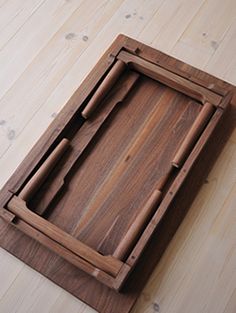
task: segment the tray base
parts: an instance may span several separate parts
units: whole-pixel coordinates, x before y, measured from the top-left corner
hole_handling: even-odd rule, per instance
[[[231,106],[228,110],[213,134],[215,140],[210,140],[205,147],[178,193],[145,249],[145,250],[139,262],[130,276],[121,293],[115,292],[97,281],[75,267],[57,255],[45,248],[4,221],[0,218],[0,246],[69,292],[101,313],[126,313],[130,312],[147,280],[182,220],[211,167],[222,149],[235,124],[235,106]],[[165,63],[170,65],[178,71],[185,69],[185,73],[197,72],[198,70],[188,67],[183,63],[125,37],[121,36],[116,41],[112,48],[126,45],[127,49],[134,46],[138,47],[152,59],[165,59]],[[225,83],[220,80],[210,77],[216,81],[216,86],[224,86],[223,90],[228,91],[233,87]],[[201,77],[201,82],[208,81],[210,76],[200,71],[197,76]],[[0,199],[3,204],[11,195],[3,190]]]

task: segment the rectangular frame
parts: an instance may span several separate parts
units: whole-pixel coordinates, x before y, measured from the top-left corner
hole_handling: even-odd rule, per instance
[[[214,83],[204,80],[198,80],[194,75],[190,76],[188,71],[183,72],[177,68],[174,72],[167,62],[159,61],[166,58],[173,62],[173,58],[168,57],[125,36],[119,36],[78,90],[72,97],[62,111],[6,184],[0,194],[1,208],[0,213],[4,220],[22,231],[64,258],[71,263],[109,287],[119,290],[135,267],[152,236],[159,226],[167,211],[183,184],[212,134],[222,118],[227,106],[231,101],[233,95],[232,86],[205,74]],[[216,108],[215,112],[186,160],[164,198],[133,249],[126,261],[122,262],[112,257],[101,255],[94,250],[83,244],[36,214],[28,210],[24,202],[16,196],[32,174],[61,136],[64,128],[74,115],[83,110],[86,104],[98,85],[117,59],[126,63],[133,69],[161,82],[203,103],[210,101]]]

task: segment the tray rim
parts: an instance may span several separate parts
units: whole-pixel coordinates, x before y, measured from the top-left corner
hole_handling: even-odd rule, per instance
[[[18,193],[22,186],[35,169],[58,139],[64,128],[74,116],[76,114],[81,111],[86,100],[92,92],[95,86],[101,78],[107,72],[122,49],[124,49],[145,59],[145,51],[150,49],[151,52],[160,53],[156,50],[139,43],[134,40],[124,36],[120,35],[103,56],[62,110],[38,141],[2,189],[0,196],[0,205],[3,209],[13,197]],[[225,107],[225,99],[228,99],[228,91],[234,87],[227,83],[227,92],[221,90],[218,85],[212,84],[210,90],[219,95],[223,96],[223,101],[216,110],[215,114],[212,118],[211,127],[207,134],[202,133],[201,139],[203,135],[203,148],[223,114]],[[186,163],[180,172],[181,180],[175,181],[175,191],[170,191],[172,197],[168,201],[172,201],[174,197],[187,175],[197,157],[196,152],[200,154],[199,146],[196,145],[195,149],[186,161]],[[142,247],[136,245],[133,251],[127,261],[127,265],[133,267],[141,255],[142,251],[145,247],[145,243]],[[122,276],[112,282],[109,287],[113,286],[113,288],[118,289],[122,286],[129,273],[130,268],[126,268],[124,276],[124,268],[122,271]],[[143,242],[147,243],[155,229],[148,227],[143,234],[146,238]],[[202,81],[196,82],[195,76],[191,76],[185,79],[192,80],[195,84],[203,85]],[[155,215],[149,224],[153,226],[157,216]],[[160,60],[157,65],[167,69],[168,66],[164,67]],[[152,58],[151,62],[153,63],[156,58]],[[191,156],[191,162],[188,160]],[[164,54],[161,55],[164,59]],[[178,76],[181,73],[177,72]],[[90,88],[87,87],[89,83]]]

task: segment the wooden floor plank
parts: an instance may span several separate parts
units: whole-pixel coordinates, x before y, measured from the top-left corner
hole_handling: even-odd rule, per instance
[[[154,47],[162,50],[166,53],[170,52],[172,48],[175,44],[186,28],[190,22],[204,4],[205,0],[196,1],[194,0],[176,0],[168,0],[164,1],[162,5],[139,36],[139,39],[145,43]]]
[[[18,0],[16,0],[15,3],[9,1],[5,3],[7,5],[11,3],[11,8],[1,7],[0,12],[4,12],[4,16],[0,16],[0,50],[2,50],[5,45],[6,45],[8,41],[10,41],[23,26],[26,22],[40,7],[44,2],[46,0],[28,0],[20,3]],[[6,20],[7,14],[8,13],[10,13],[8,17],[8,20]]]
[[[1,86],[0,93],[0,99],[10,89],[38,54],[62,26],[71,15],[81,4],[82,0],[78,1],[73,0],[69,1],[60,0],[58,1],[52,1],[46,0],[34,11],[22,26],[0,49],[0,64],[1,68],[0,77],[0,82]],[[3,28],[4,37],[7,34]],[[18,0],[15,2],[19,4]],[[0,45],[3,43],[1,40]],[[0,33],[0,39],[1,37],[1,31]],[[21,1],[20,6],[21,8]]]
[[[219,0],[207,0],[189,25],[186,29],[176,45],[175,46],[172,51],[173,55],[201,69],[203,69],[218,48],[235,18],[236,12],[235,0],[227,0],[223,2]]]
[[[32,279],[32,270],[26,265],[23,270],[19,273],[17,277],[11,285],[11,286],[1,299],[0,304],[0,312],[15,312],[19,313],[38,312],[47,312],[48,308],[53,304],[59,295],[61,290],[48,280],[46,280],[42,275],[38,275]]]
[[[236,287],[231,294],[230,298],[223,312],[224,313],[234,313],[235,311],[235,307],[236,307],[235,303],[236,295]]]
[[[16,258],[8,254],[5,250],[1,249],[0,250],[0,275],[1,279],[0,290],[0,298],[3,298],[6,292],[10,289],[12,284],[24,266],[23,262],[20,261]]]
[[[233,24],[232,24],[218,48],[206,66],[205,69],[210,72],[214,75],[236,84],[236,57],[235,59],[236,51],[236,20],[234,20]]]
[[[51,313],[64,313],[64,308],[66,307],[68,312],[73,313],[95,313],[96,311],[91,308],[88,307],[88,306],[77,299],[73,297],[71,297],[68,293],[63,290],[62,290],[59,296],[53,305],[48,312]]]

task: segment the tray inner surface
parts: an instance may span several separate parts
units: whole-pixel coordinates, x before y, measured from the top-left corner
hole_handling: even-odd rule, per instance
[[[169,168],[174,155],[203,106],[200,103],[144,75],[140,76],[137,82],[127,94],[124,100],[113,105],[119,95],[132,77],[132,70],[123,75],[99,106],[92,119],[88,120],[82,124],[80,119],[75,118],[66,129],[64,136],[70,140],[70,147],[48,178],[29,205],[31,209],[76,238],[103,254],[112,254],[134,220],[138,212],[144,205],[160,179],[165,175]],[[107,114],[106,119],[81,154],[79,146],[89,135],[98,122],[101,114]],[[109,114],[107,113],[112,105],[115,106]]]

